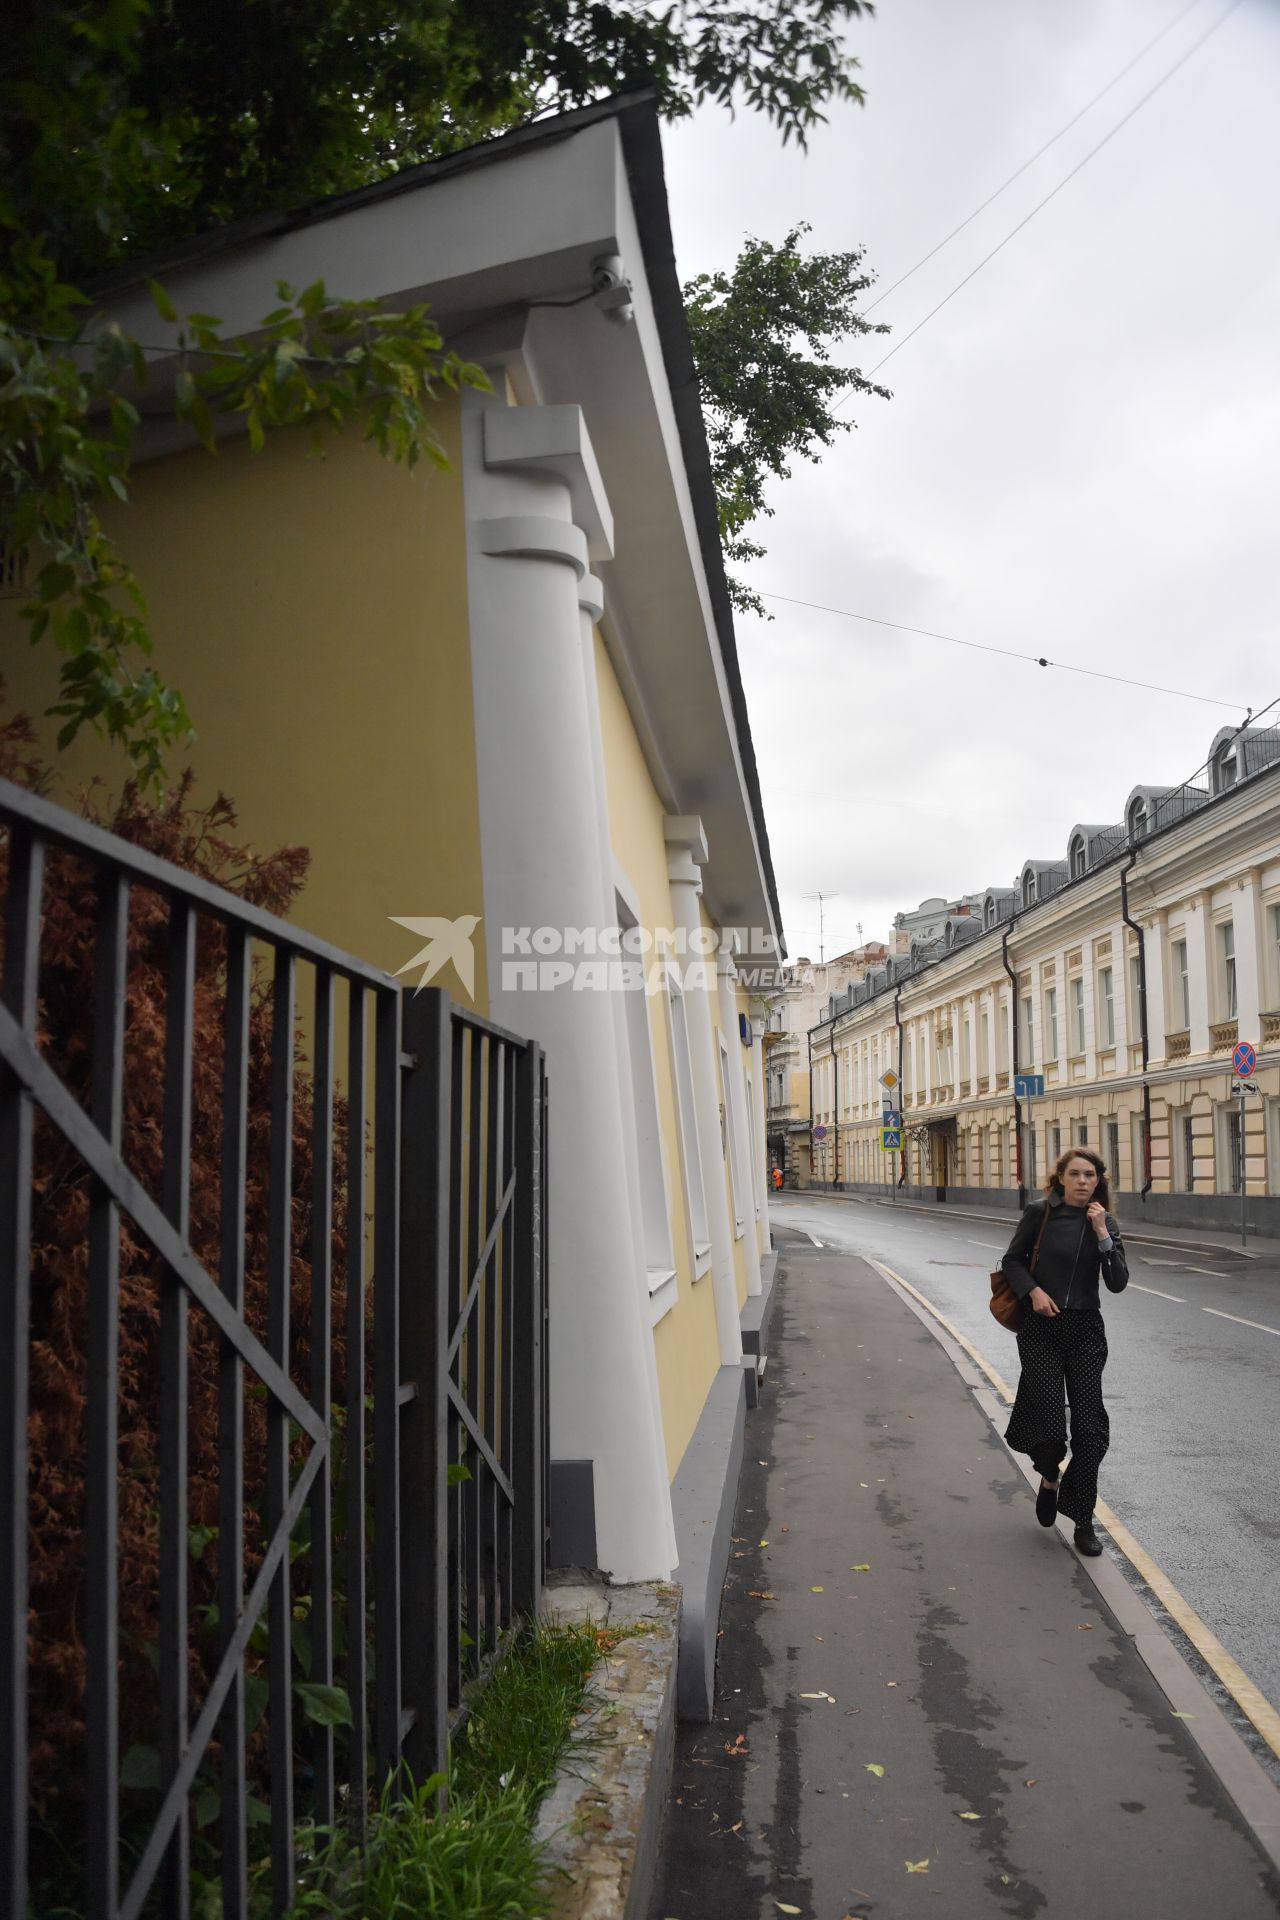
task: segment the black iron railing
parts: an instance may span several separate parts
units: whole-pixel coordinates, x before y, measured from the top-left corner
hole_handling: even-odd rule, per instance
[[[7,857],[0,1020],[0,1694],[0,1920],[26,1920],[28,1910],[30,1513],[28,1411],[37,1125],[87,1184],[83,1352],[68,1357],[84,1377],[79,1637],[83,1739],[56,1763],[82,1785],[73,1835],[53,1837],[81,1885],[59,1890],[64,1904],[97,1920],[188,1915],[194,1843],[221,1886],[224,1920],[243,1915],[266,1819],[273,1907],[292,1900],[297,1826],[344,1821],[361,1833],[372,1796],[407,1769],[420,1779],[442,1764],[468,1681],[539,1597],[546,1550],[546,1078],[539,1049],[426,991],[411,996],[381,971],[25,791],[0,781],[0,842]],[[130,1672],[120,1617],[121,1405],[121,1244],[128,1246],[130,1300],[140,1271],[154,1278],[154,1612],[159,1624],[145,1713],[157,1763],[151,1797],[122,1810],[122,1686]],[[132,904],[144,897],[167,910],[160,1180],[145,1184],[126,1155]],[[69,855],[96,890],[91,1056],[78,1089],[64,1071],[42,992],[42,926]],[[211,977],[217,1001],[217,1100],[200,1149],[217,1160],[217,1214],[198,1253],[191,1216],[194,1078],[211,1067],[197,1052],[196,998],[207,1016]],[[189,1498],[193,1356],[216,1375],[216,1447],[216,1520],[193,1546]],[[43,1833],[69,1803],[54,1784],[39,1807]],[[256,1239],[246,1220],[250,1190],[266,1220]],[[304,1193],[293,1163],[300,1137],[309,1147]],[[196,1564],[208,1594],[194,1607],[190,1588]]]

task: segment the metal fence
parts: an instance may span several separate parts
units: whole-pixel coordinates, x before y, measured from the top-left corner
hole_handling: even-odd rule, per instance
[[[51,1138],[85,1190],[83,1351],[65,1356],[84,1381],[77,1626],[83,1736],[56,1764],[63,1781],[40,1804],[41,1831],[74,1801],[74,1831],[54,1838],[73,1865],[64,1904],[97,1920],[189,1914],[194,1848],[230,1920],[247,1912],[250,1869],[268,1874],[277,1912],[293,1898],[297,1827],[343,1820],[358,1832],[386,1779],[430,1774],[443,1760],[468,1680],[539,1598],[546,1551],[546,1076],[538,1047],[453,1006],[440,991],[406,992],[381,971],[25,791],[0,781],[0,843],[7,858],[0,1021],[0,1652],[0,1920],[25,1920],[29,1910],[29,1669],[34,1628],[28,1561],[34,1495],[29,1440],[32,1317],[33,1207],[43,1141]],[[91,1040],[78,1083],[58,1056],[41,929],[68,872],[94,897]],[[128,1162],[126,1118],[137,915],[144,901],[163,948],[163,1076],[150,1181]],[[121,1630],[121,1472],[147,1480],[158,1635],[143,1670]],[[122,1313],[136,1312],[138,1275],[150,1276],[154,1409],[144,1409],[121,1356]],[[156,1765],[148,1794],[122,1767],[122,1691],[135,1746],[141,1692]],[[216,1458],[216,1516],[196,1534],[189,1502],[191,1450]],[[216,1219],[191,1220],[192,1171],[200,1151],[217,1163]],[[193,1104],[213,1071],[217,1097],[193,1141]],[[204,1057],[211,991],[216,995],[217,1061]],[[200,1391],[215,1435],[192,1431]],[[133,1428],[122,1460],[122,1405]]]

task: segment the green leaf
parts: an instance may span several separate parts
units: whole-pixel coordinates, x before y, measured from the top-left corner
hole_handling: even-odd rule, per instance
[[[317,1683],[296,1683],[294,1691],[301,1702],[307,1719],[318,1725],[352,1725],[352,1719],[349,1699],[345,1688]]]
[[[473,1477],[469,1468],[465,1463],[450,1463],[447,1469],[447,1482],[450,1487],[470,1481]]]
[[[177,310],[170,296],[158,282],[149,279],[147,284],[153,302],[160,317],[171,324],[178,320]]]
[[[865,1770],[879,1778],[883,1778],[885,1774],[885,1769],[883,1765],[878,1763],[865,1763]]]
[[[157,1748],[147,1745],[135,1744],[126,1751],[121,1762],[120,1773],[120,1786],[129,1790],[159,1789],[160,1785],[160,1756]]]

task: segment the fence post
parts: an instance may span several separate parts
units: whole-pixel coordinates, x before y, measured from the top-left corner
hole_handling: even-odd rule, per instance
[[[452,1022],[449,995],[437,988],[403,995],[404,1072],[401,1145],[401,1391],[405,1399],[401,1437],[402,1617],[408,1628],[403,1640],[403,1690],[407,1727],[403,1756],[418,1783],[446,1764],[448,1739],[447,1414],[446,1365],[449,1337]]]
[[[542,1157],[543,1078],[541,1049],[531,1040],[520,1053],[517,1066],[514,1122],[516,1163],[513,1328],[514,1362],[512,1476],[514,1499],[512,1569],[512,1601],[515,1614],[534,1618],[541,1599],[544,1552],[544,1457],[543,1249],[544,1243]]]

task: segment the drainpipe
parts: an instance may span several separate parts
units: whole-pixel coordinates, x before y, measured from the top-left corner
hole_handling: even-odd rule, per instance
[[[810,1120],[810,1137],[809,1148],[810,1166],[809,1171],[811,1184],[814,1176],[814,1158],[813,1129],[815,1122],[812,1041],[813,1028],[807,1031]]]
[[[834,1167],[833,1190],[840,1191],[839,1110],[839,1084],[836,1016],[833,1009],[831,1028],[831,1040],[833,1067],[833,1121]]]
[[[1137,848],[1130,848],[1128,866],[1121,870],[1120,879],[1123,921],[1136,935],[1138,944],[1140,1033],[1141,1037],[1143,1111],[1143,1183],[1139,1196],[1145,1207],[1145,1199],[1153,1184],[1151,1169],[1151,1095],[1148,1081],[1149,1047],[1146,982],[1145,944],[1141,928],[1130,915],[1127,880],[1137,862]]]
[[[1019,1070],[1018,1041],[1018,981],[1009,959],[1008,946],[1011,928],[1006,926],[1002,939],[1002,956],[1004,968],[1011,984],[1011,1079],[1013,1090],[1016,1164],[1020,1208],[1026,1208],[1027,1192],[1024,1176],[1024,1158],[1021,1125],[1021,1107],[1016,1088],[1017,1077]]]
[[[905,1089],[903,1079],[904,1055],[904,1038],[900,1012],[901,984],[895,988],[894,1014],[898,1038],[898,1108],[901,1125],[900,1137],[903,1143],[900,1149],[898,1187],[905,1185],[907,1176],[905,1142],[906,1137],[905,1122]]]

